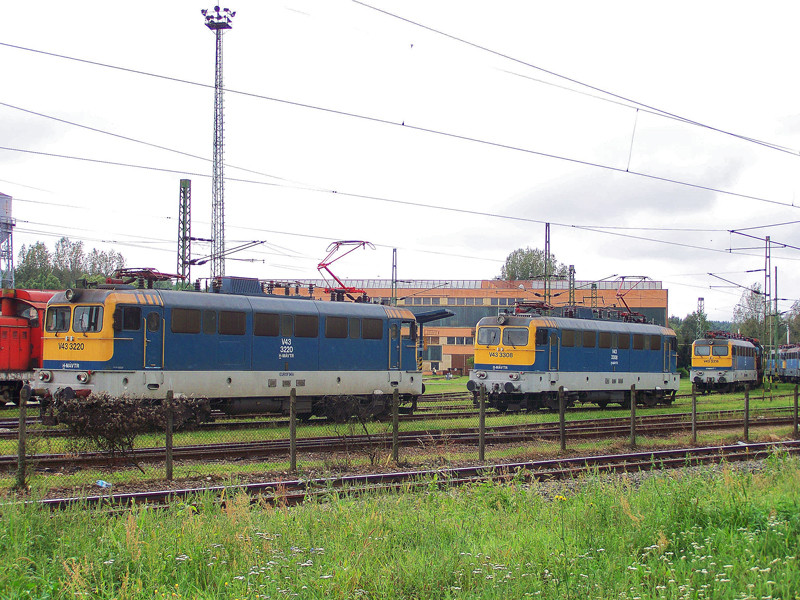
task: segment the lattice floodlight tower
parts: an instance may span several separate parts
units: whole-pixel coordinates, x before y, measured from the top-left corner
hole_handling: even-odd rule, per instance
[[[5,288],[14,288],[13,241],[12,231],[15,225],[15,221],[12,217],[12,197],[4,194],[0,193],[0,287]]]
[[[225,30],[232,28],[231,21],[236,12],[215,5],[213,9],[201,11],[205,19],[205,25],[215,34],[216,46],[215,79],[214,126],[212,192],[212,220],[211,277],[216,278],[225,275],[225,258],[224,189],[223,162],[224,148],[223,105],[223,56],[222,35]]]

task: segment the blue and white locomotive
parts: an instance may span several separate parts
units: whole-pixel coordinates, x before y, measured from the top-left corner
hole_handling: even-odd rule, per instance
[[[775,371],[781,382],[800,383],[800,345],[796,344],[781,345],[778,349],[778,355]]]
[[[290,390],[296,389],[296,411],[301,418],[317,415],[340,419],[353,414],[378,415],[390,409],[394,390],[399,392],[401,405],[414,407],[424,389],[417,359],[417,323],[413,314],[405,309],[363,302],[316,301],[308,297],[265,295],[257,281],[223,278],[220,293],[142,289],[73,289],[58,293],[48,303],[44,331],[43,365],[32,386],[45,405],[60,398],[105,393],[113,396],[160,400],[171,390],[176,395],[209,399],[211,408],[229,413],[272,412],[288,413]],[[244,284],[247,289],[233,293]]]
[[[718,391],[723,393],[760,385],[763,379],[763,349],[758,340],[730,332],[720,331],[708,331],[703,338],[695,340],[692,345],[691,371],[690,375],[696,390],[702,393]]]
[[[502,314],[496,317],[484,317],[477,325],[475,340],[475,363],[467,386],[477,400],[481,385],[486,387],[487,404],[501,410],[531,410],[543,407],[558,409],[558,389],[563,386],[568,407],[576,402],[593,402],[604,408],[610,403],[630,406],[631,386],[635,386],[637,402],[649,406],[672,402],[679,385],[677,370],[676,334],[670,329],[647,323],[598,319],[591,308],[567,307],[559,312],[570,316],[545,316],[537,314]]]

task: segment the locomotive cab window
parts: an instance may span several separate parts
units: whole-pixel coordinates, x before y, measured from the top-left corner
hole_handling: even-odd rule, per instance
[[[46,331],[51,332],[61,332],[69,330],[71,317],[71,308],[68,306],[54,306],[47,309],[46,322]]]
[[[710,356],[711,352],[711,348],[708,346],[700,345],[696,345],[695,348],[695,356]]]
[[[728,349],[727,345],[715,345],[711,347],[712,351],[712,356],[728,356]]]
[[[497,345],[500,341],[500,327],[482,327],[478,329],[477,338],[477,344],[486,346],[491,345]]]
[[[102,324],[103,306],[77,306],[74,311],[73,329],[76,333],[95,332],[102,330]]]
[[[517,327],[506,327],[503,331],[503,344],[514,347],[527,346],[529,337],[529,333],[527,328]]]
[[[535,335],[535,345],[540,346],[547,345],[549,338],[549,331],[545,328],[537,328]]]
[[[127,306],[122,308],[122,330],[131,331],[138,331],[141,327],[141,307]]]

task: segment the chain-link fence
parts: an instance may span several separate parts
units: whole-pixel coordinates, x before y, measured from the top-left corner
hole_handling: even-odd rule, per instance
[[[698,395],[692,390],[678,395],[670,405],[646,407],[636,401],[637,390],[632,386],[627,401],[601,410],[596,404],[569,406],[568,394],[562,388],[549,410],[500,410],[488,406],[485,389],[473,394],[464,392],[432,393],[420,397],[413,411],[403,410],[396,395],[387,404],[390,408],[376,419],[372,414],[336,420],[297,415],[294,389],[288,415],[211,413],[212,420],[198,423],[188,417],[179,399],[170,398],[158,405],[138,406],[132,414],[103,406],[95,430],[83,423],[83,430],[73,424],[47,425],[38,419],[36,405],[21,401],[19,407],[3,411],[0,432],[0,459],[9,484],[39,486],[46,489],[106,485],[155,487],[174,477],[188,488],[227,481],[303,477],[397,470],[422,470],[473,464],[505,464],[564,456],[593,455],[648,449],[798,438],[798,387],[785,385],[767,392],[760,389],[737,394]]]

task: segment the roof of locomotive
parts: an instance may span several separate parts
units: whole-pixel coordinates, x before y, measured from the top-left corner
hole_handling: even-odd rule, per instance
[[[553,317],[538,315],[527,316],[523,317],[511,315],[500,315],[498,316],[484,317],[478,322],[478,326],[511,326],[528,327],[532,325],[539,327],[550,327],[560,329],[566,329],[604,331],[626,333],[656,334],[663,335],[675,335],[674,330],[659,325],[609,320],[560,317]]]
[[[51,299],[49,304],[104,303],[109,300],[119,303],[125,303],[183,308],[237,310],[257,310],[284,311],[296,314],[313,314],[351,316],[372,316],[379,318],[391,317],[413,320],[415,315],[406,309],[370,303],[352,302],[335,302],[324,300],[316,300],[303,296],[265,295],[261,296],[202,292],[153,289],[123,288],[117,286],[113,288],[91,288],[74,290],[73,301],[68,300],[66,292],[58,292]]]

